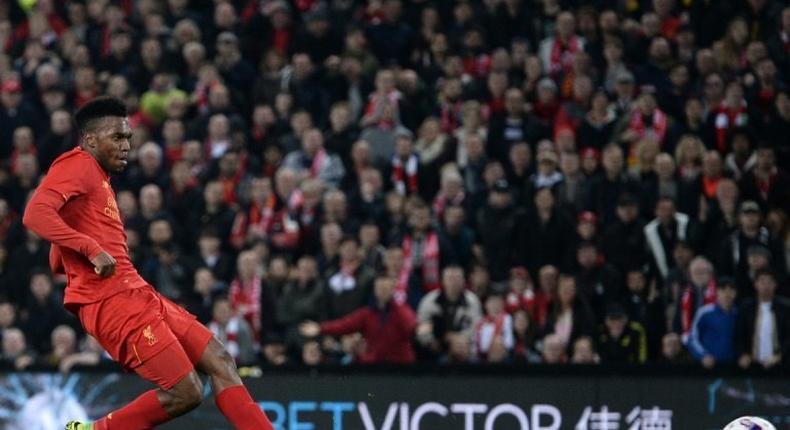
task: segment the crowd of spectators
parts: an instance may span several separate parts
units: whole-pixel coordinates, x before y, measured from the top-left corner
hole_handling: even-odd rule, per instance
[[[56,156],[78,145],[70,114],[87,101],[104,93],[126,101],[134,134],[128,170],[111,179],[132,259],[142,276],[161,293],[190,310],[219,336],[240,364],[457,363],[691,363],[770,367],[790,362],[790,307],[787,303],[790,216],[790,5],[780,0],[166,0],[21,0],[0,2],[0,359],[19,369],[38,363],[63,369],[108,359],[61,304],[65,278],[48,272],[48,245],[20,225],[26,200]]]

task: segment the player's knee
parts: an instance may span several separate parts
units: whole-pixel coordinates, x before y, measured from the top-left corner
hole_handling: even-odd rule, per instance
[[[195,378],[192,384],[190,384],[183,394],[183,404],[186,409],[191,410],[199,406],[202,401],[203,397],[203,385],[201,381],[197,378]]]
[[[199,378],[190,378],[189,383],[181,385],[178,390],[174,393],[175,397],[176,409],[180,410],[180,412],[184,413],[194,409],[199,406],[202,401],[203,395],[203,385]]]

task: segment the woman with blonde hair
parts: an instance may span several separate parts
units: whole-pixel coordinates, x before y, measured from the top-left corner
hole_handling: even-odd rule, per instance
[[[661,152],[659,144],[654,139],[643,139],[638,141],[635,147],[634,156],[629,159],[629,173],[636,178],[640,178],[643,179],[654,172],[654,166],[657,155]]]
[[[683,135],[680,139],[675,149],[675,159],[679,175],[682,179],[692,179],[698,176],[701,171],[702,159],[706,149],[702,141],[697,136],[691,135]]]
[[[733,72],[740,70],[745,65],[746,59],[745,53],[749,40],[748,26],[745,19],[738,17],[729,22],[726,33],[723,38],[715,42],[712,47],[716,58],[720,68]]]

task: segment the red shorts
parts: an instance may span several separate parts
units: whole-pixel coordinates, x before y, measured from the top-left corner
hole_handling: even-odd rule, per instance
[[[213,335],[208,329],[197,321],[196,317],[162,296],[149,286],[133,288],[114,295],[98,302],[79,306],[77,313],[83,326],[124,369],[133,370],[145,379],[154,383],[164,389],[170,389],[193,370]]]

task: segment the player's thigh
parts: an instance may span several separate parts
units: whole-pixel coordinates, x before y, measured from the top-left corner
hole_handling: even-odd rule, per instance
[[[197,320],[195,316],[166,298],[160,295],[160,299],[163,305],[163,311],[164,321],[174,334],[176,338],[183,348],[193,365],[199,362],[209,343],[213,337],[213,333]]]
[[[139,376],[155,384],[165,390],[169,390],[189,375],[195,368],[180,343],[176,341],[172,342],[154,356],[147,359],[133,369]]]
[[[118,362],[126,369],[134,369],[159,353],[173,343],[177,343],[177,339],[166,323],[164,316],[165,310],[163,304],[151,288],[136,288],[116,294],[99,302],[81,307],[79,313],[80,319],[84,327],[110,354]]]

